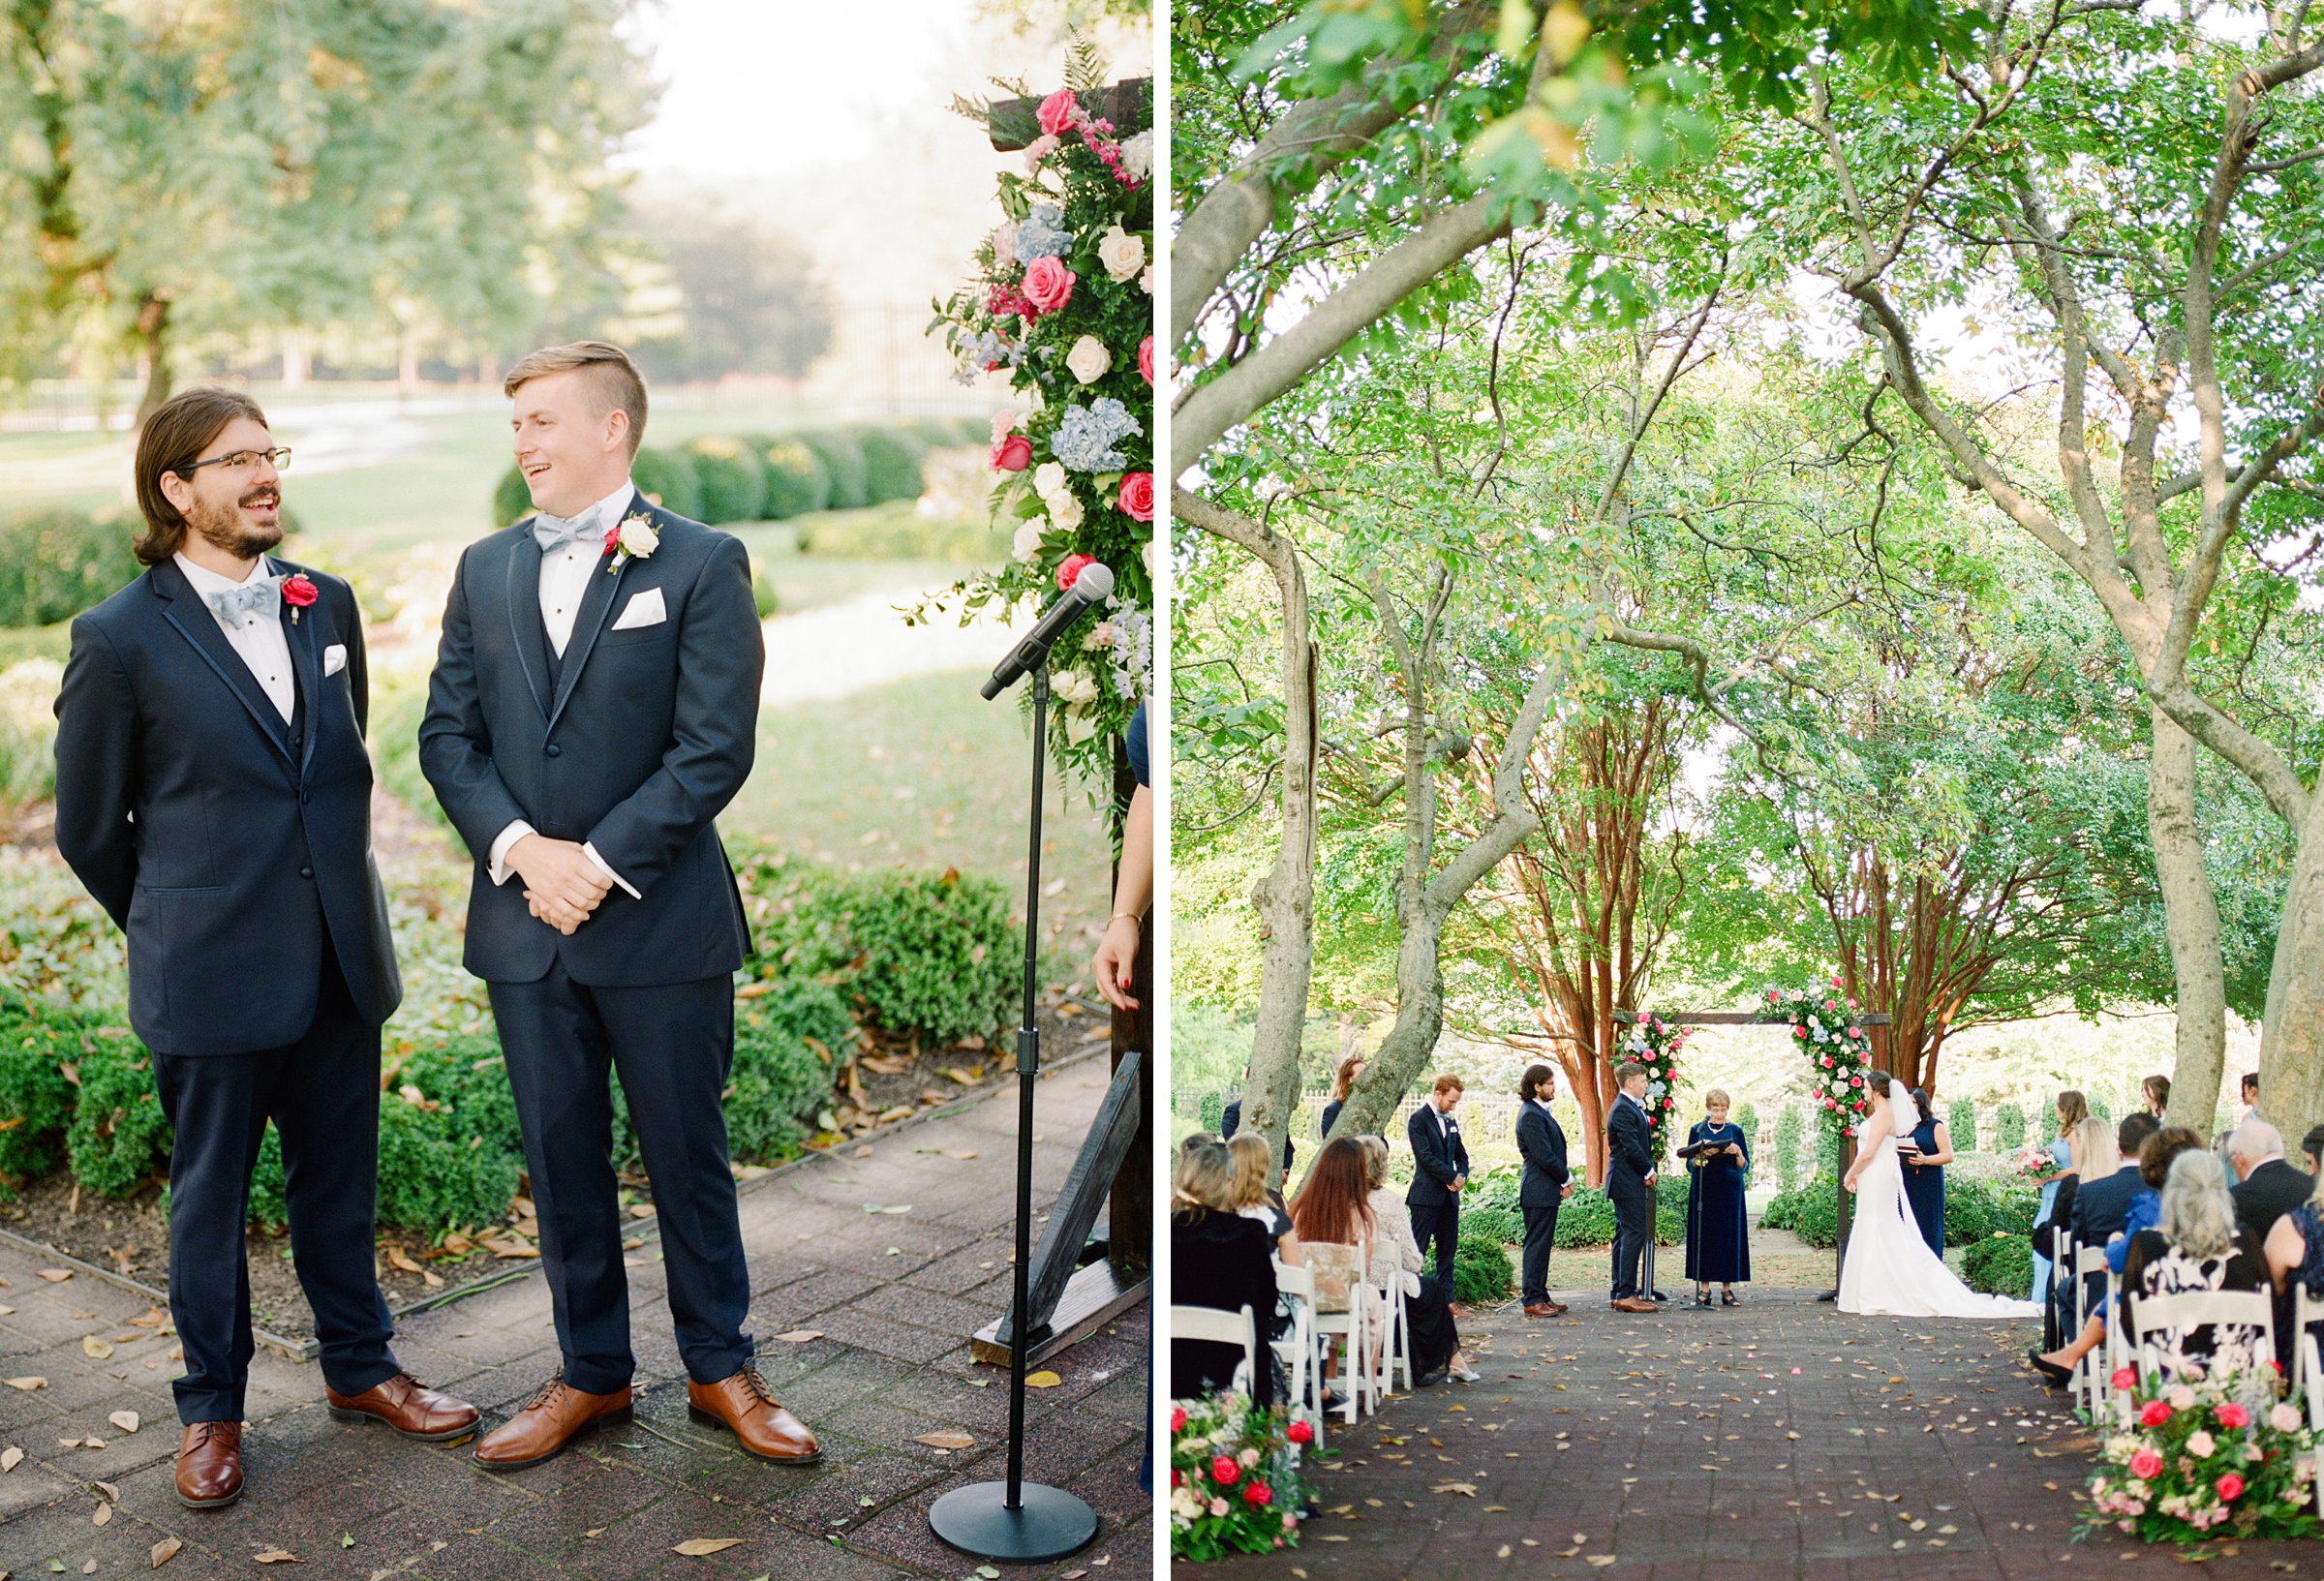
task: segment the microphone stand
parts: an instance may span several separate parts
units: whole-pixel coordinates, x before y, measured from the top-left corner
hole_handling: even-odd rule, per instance
[[[999,1562],[1037,1563],[1063,1557],[1084,1547],[1097,1535],[1097,1516],[1087,1504],[1063,1490],[1024,1480],[1024,1430],[1029,1328],[1028,1312],[1034,1096],[1039,1061],[1036,999],[1043,800],[1050,681],[1046,654],[1031,669],[1033,741],[1022,1023],[1017,1035],[1019,1091],[1016,1239],[1010,1328],[1010,1401],[1006,1480],[972,1483],[943,1495],[929,1510],[930,1528],[942,1542],[973,1556]]]

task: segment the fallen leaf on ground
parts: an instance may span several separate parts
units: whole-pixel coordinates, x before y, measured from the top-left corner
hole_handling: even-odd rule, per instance
[[[46,1387],[47,1380],[41,1376],[25,1376],[7,1379],[7,1384],[20,1390],[29,1391]]]
[[[1585,1556],[1585,1560],[1590,1566],[1603,1567],[1614,1564],[1617,1556],[1593,1554]]]
[[[970,1434],[954,1430],[943,1430],[916,1436],[913,1441],[934,1447],[948,1449],[964,1449],[973,1445],[974,1440]]]
[[[808,1329],[797,1329],[776,1336],[779,1341],[794,1343],[805,1343],[820,1337],[822,1331]]]
[[[254,1562],[262,1565],[270,1565],[282,1563],[298,1563],[296,1555],[287,1550],[277,1549],[269,1549],[253,1556]]]
[[[1437,1494],[1455,1493],[1467,1497],[1474,1497],[1476,1493],[1475,1485],[1464,1482],[1452,1482],[1433,1486],[1430,1491]]]
[[[111,1412],[107,1418],[108,1422],[125,1433],[133,1434],[139,1430],[140,1420],[138,1413],[129,1410]]]
[[[181,1540],[171,1535],[153,1545],[149,1552],[149,1568],[157,1569],[179,1552],[183,1545]]]
[[[0,1474],[11,1472],[23,1460],[24,1454],[20,1447],[10,1445],[4,1450],[0,1450]]]
[[[1054,1371],[1044,1370],[1026,1375],[1025,1386],[1035,1388],[1046,1388],[1057,1386],[1061,1383],[1061,1377]]]
[[[156,1306],[150,1309],[145,1315],[128,1320],[131,1325],[154,1328],[158,1330],[168,1325],[169,1321],[168,1315]]]
[[[108,1359],[114,1353],[113,1345],[96,1334],[83,1337],[81,1348],[86,1355],[95,1359]]]
[[[421,1264],[413,1259],[398,1246],[390,1245],[386,1253],[386,1259],[393,1267],[409,1273],[421,1273],[425,1271]]]
[[[104,1448],[107,1442],[92,1435],[81,1442],[90,1448]]]
[[[60,1283],[68,1281],[74,1277],[73,1270],[49,1268],[38,1270],[38,1277],[52,1283]]]
[[[741,1538],[697,1538],[687,1539],[675,1545],[672,1551],[683,1556],[697,1557],[715,1554],[741,1543]]]
[[[107,1500],[115,1503],[119,1502],[120,1494],[116,1485],[103,1480],[93,1481],[92,1486]]]
[[[112,1505],[102,1502],[92,1516],[92,1524],[101,1527],[107,1525],[111,1520],[113,1508]]]

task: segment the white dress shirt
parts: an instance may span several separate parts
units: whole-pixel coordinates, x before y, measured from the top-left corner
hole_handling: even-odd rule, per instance
[[[205,603],[205,607],[287,723],[292,719],[295,704],[295,687],[287,637],[279,613],[272,619],[247,612],[229,621]],[[239,578],[225,576],[199,565],[180,551],[173,558],[198,596],[238,589],[262,567],[267,574],[276,574],[279,569],[261,555]]]
[[[619,488],[588,507],[572,520],[592,519],[589,532],[542,556],[538,586],[539,607],[546,634],[555,653],[561,659],[569,642],[580,605],[603,558],[603,530],[614,525],[635,489],[627,475]],[[488,871],[495,886],[505,883],[509,875],[506,855],[520,839],[537,831],[522,818],[507,825],[494,840],[488,856]],[[643,897],[589,844],[584,844],[583,852],[601,872],[633,898]]]

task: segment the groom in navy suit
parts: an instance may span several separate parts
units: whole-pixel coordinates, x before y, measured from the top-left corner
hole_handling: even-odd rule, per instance
[[[477,1412],[417,1383],[397,1363],[373,1262],[381,1027],[402,997],[382,891],[371,851],[366,665],[358,607],[346,582],[267,557],[281,539],[279,469],[287,463],[255,401],[233,390],[198,387],[162,404],[141,428],[133,470],[146,532],[134,547],[147,573],[77,620],[57,707],[55,833],[60,854],[127,936],[130,1022],[150,1050],[158,1096],[171,1126],[168,1294],[187,1371],[172,1382],[182,1427],[174,1491],[190,1508],[229,1505],[243,1490],[240,1433],[253,1343],[244,1240],[251,1176],[270,1116],[280,1137],[294,1266],[314,1315],[328,1406],[343,1420],[382,1419],[408,1437],[437,1442],[473,1429]]]
[[[563,1365],[521,1412],[475,1445],[477,1466],[506,1472],[548,1460],[586,1428],[628,1415],[633,1366],[611,1138],[609,1070],[618,1072],[652,1186],[666,1257],[668,1298],[695,1417],[729,1428],[751,1454],[795,1465],[819,1458],[815,1437],[768,1392],[742,1326],[750,1295],[721,1104],[733,1045],[733,976],[750,946],[738,891],[714,823],[750,771],[764,654],[747,555],[738,539],[654,506],[628,477],[648,414],[645,383],[626,352],[602,342],[582,342],[530,353],[507,374],[516,455],[537,513],[469,547],[454,576],[420,741],[421,767],[474,858],[465,965],[487,983],[523,1134]]]
[[[1608,1153],[1605,1191],[1617,1218],[1612,1259],[1612,1307],[1620,1311],[1639,1314],[1659,1312],[1640,1283],[1641,1263],[1653,1228],[1652,1183],[1655,1173],[1649,1118],[1643,1106],[1647,1085],[1647,1067],[1628,1060],[1614,1069],[1619,1092],[1609,1109],[1605,1122]]]
[[[1449,1073],[1436,1078],[1430,1098],[1413,1112],[1408,1122],[1408,1140],[1415,1153],[1415,1173],[1406,1199],[1418,1246],[1425,1258],[1432,1237],[1436,1242],[1436,1273],[1449,1292],[1452,1288],[1458,1241],[1459,1193],[1465,1186],[1471,1166],[1453,1110],[1464,1093],[1462,1079]]]

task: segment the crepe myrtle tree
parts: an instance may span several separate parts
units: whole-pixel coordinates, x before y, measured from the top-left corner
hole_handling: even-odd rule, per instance
[[[2324,330],[2314,310],[2324,241],[2317,225],[2324,104],[2311,87],[2324,56],[2303,4],[2182,10],[1992,0],[1972,47],[1948,55],[1941,90],[1905,100],[1873,99],[1846,65],[1814,68],[1788,135],[1753,151],[1781,198],[1769,217],[1841,291],[1878,357],[1884,394],[1938,442],[1955,481],[2055,555],[2094,594],[2128,649],[2141,688],[2130,705],[2151,730],[2147,816],[2174,965],[2178,1045],[2170,1119],[2207,1132],[2222,1068],[2225,1006],[2217,899],[2207,874],[2195,802],[2198,745],[2245,775],[2296,838],[2261,1026],[2261,1104],[2275,1119],[2304,1122],[2324,1091],[2324,798],[2311,789],[2324,733],[2312,693],[2265,696],[2248,672],[2313,614],[2301,611],[2299,577],[2313,580],[2324,502],[2314,458],[2324,427]],[[1930,314],[1951,304],[1991,319],[2031,380],[2031,394],[1983,404],[1953,388],[1938,368]],[[2035,461],[2032,435],[2046,422],[2048,457]]]

